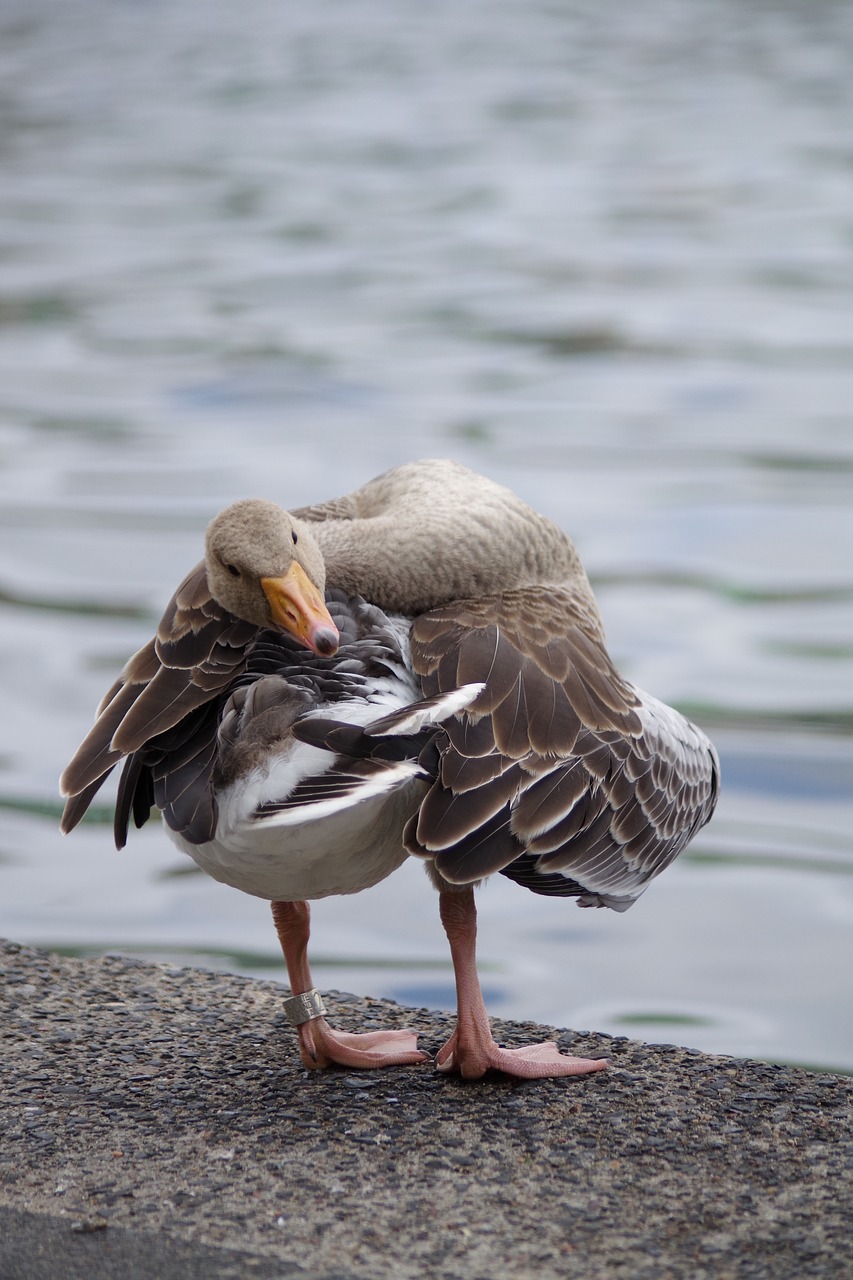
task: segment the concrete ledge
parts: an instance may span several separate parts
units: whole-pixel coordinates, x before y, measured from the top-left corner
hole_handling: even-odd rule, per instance
[[[610,1070],[585,1078],[517,1084],[502,1077],[469,1084],[436,1074],[429,1065],[371,1073],[303,1071],[281,1009],[280,985],[111,957],[81,962],[8,943],[0,945],[3,1092],[0,1143],[0,1274],[6,1280],[280,1277],[307,1275],[322,1280],[516,1280],[768,1277],[853,1276],[853,1156],[850,1079],[588,1034],[556,1033],[562,1045],[586,1056],[609,1056]],[[438,1049],[452,1022],[447,1016],[374,1000],[330,997],[335,1024],[359,1031],[375,1024],[417,1027],[427,1050]],[[496,1023],[498,1038],[512,1045],[554,1029]]]

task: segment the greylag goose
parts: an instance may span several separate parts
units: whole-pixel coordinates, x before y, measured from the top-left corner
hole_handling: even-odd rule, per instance
[[[712,816],[718,788],[719,761],[707,737],[680,714],[622,679],[607,654],[599,612],[577,553],[565,533],[507,489],[450,461],[430,460],[400,466],[341,499],[289,512],[265,500],[238,501],[211,521],[203,560],[179,585],[152,640],[131,658],[101,704],[93,727],[62,776],[64,832],[74,828],[111,769],[124,760],[116,801],[115,844],[124,845],[131,816],[140,826],[156,804],[175,844],[215,879],[270,901],[293,992],[286,1004],[305,1067],[370,1067],[423,1061],[413,1032],[394,1030],[351,1035],[330,1027],[308,965],[309,900],[358,892],[388,876],[409,854],[424,859],[435,886],[455,972],[458,1003],[457,1027],[436,1058],[438,1068],[476,1079],[492,1068],[523,1078],[585,1074],[607,1063],[562,1054],[553,1042],[505,1050],[493,1040],[477,976],[474,885],[497,871],[538,894],[574,897],[580,905],[626,910]]]

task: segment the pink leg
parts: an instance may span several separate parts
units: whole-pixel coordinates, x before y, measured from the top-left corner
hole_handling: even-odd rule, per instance
[[[368,1068],[424,1062],[428,1056],[416,1049],[417,1036],[410,1031],[392,1030],[361,1034],[337,1032],[328,1025],[324,1017],[315,1017],[296,1028],[301,1059],[307,1069],[325,1068],[333,1063],[356,1068]],[[310,930],[310,915],[308,903],[301,902],[272,902],[272,913],[287,967],[292,994],[299,995],[309,991],[314,987],[306,954]]]
[[[606,1068],[607,1059],[584,1059],[561,1054],[553,1041],[508,1050],[499,1048],[492,1036],[476,969],[476,911],[473,889],[442,891],[440,895],[440,914],[450,945],[455,974],[458,1006],[457,1028],[437,1056],[436,1065],[443,1072],[459,1071],[464,1078],[481,1078],[488,1069],[496,1069],[520,1078],[536,1078],[586,1074]]]

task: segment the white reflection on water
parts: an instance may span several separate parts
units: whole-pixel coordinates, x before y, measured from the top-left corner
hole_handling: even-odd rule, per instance
[[[853,12],[848,5],[751,8],[729,2],[645,6],[634,20],[624,5],[435,4],[426,20],[373,0],[298,9],[268,0],[171,6],[28,1],[0,13],[0,161],[0,684],[0,931],[24,941],[204,958],[250,971],[280,972],[266,907],[195,875],[172,875],[181,863],[154,824],[115,855],[107,826],[86,826],[64,843],[56,833],[55,781],[114,671],[143,640],[179,577],[197,559],[205,520],[229,499],[258,492],[294,505],[345,491],[406,457],[448,453],[514,487],[575,535],[597,587],[614,654],[630,678],[701,718],[720,744],[725,782],[718,818],[627,917],[536,898],[499,879],[481,894],[483,977],[494,1013],[853,1069],[849,984],[853,906],[853,467],[850,209]],[[371,893],[316,908],[317,977],[325,984],[430,1004],[451,1003],[451,974],[431,892],[414,864]]]

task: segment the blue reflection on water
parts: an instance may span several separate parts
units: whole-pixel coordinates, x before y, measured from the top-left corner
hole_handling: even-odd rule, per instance
[[[795,799],[848,802],[853,794],[853,763],[848,759],[833,760],[822,754],[815,756],[801,756],[762,755],[751,752],[727,748],[721,755],[723,784],[726,789],[752,793],[756,795],[784,796]]]

